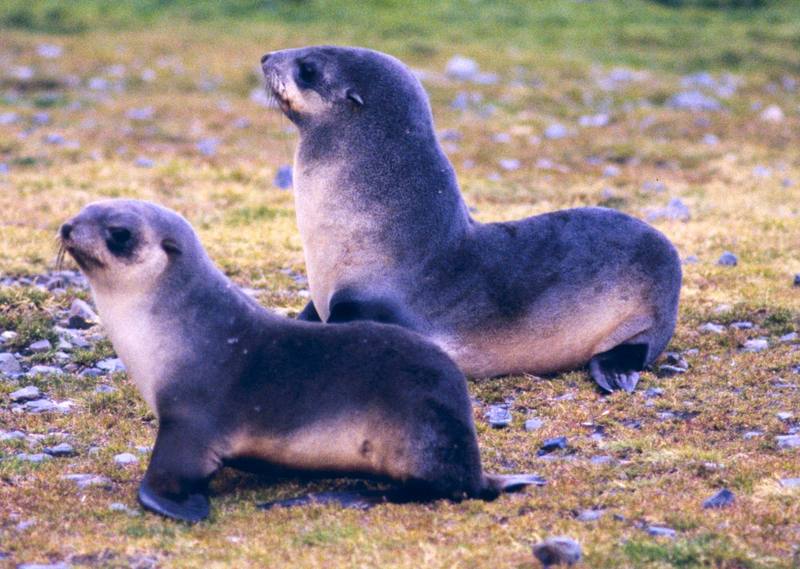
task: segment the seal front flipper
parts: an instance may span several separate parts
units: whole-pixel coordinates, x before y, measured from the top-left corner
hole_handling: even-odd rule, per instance
[[[313,322],[321,322],[321,319],[312,300],[310,301],[298,315],[297,320]]]
[[[589,363],[589,370],[592,377],[603,390],[609,393],[620,389],[630,392],[634,390],[639,379],[639,371],[644,368],[648,351],[648,344],[621,344],[605,352],[593,356]]]
[[[211,458],[208,442],[202,439],[201,430],[162,420],[151,460],[138,492],[138,498],[144,508],[163,516],[192,523],[199,522],[209,516],[208,483],[219,463]]]
[[[386,324],[394,324],[414,329],[413,319],[401,306],[398,302],[388,299],[371,297],[346,288],[338,290],[330,299],[330,313],[327,322],[332,323],[341,323],[362,320],[374,321]]]
[[[534,474],[518,474],[510,475],[488,474],[484,474],[483,486],[480,497],[486,500],[492,500],[498,497],[502,493],[509,493],[521,491],[528,486],[542,486],[546,484],[546,480],[541,476]]]

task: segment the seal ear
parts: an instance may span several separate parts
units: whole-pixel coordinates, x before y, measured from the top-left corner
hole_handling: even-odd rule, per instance
[[[353,102],[358,106],[363,106],[364,102],[361,96],[352,88],[348,88],[345,93],[346,98]]]
[[[161,245],[165,252],[170,255],[174,255],[181,254],[182,252],[177,243],[174,239],[169,238],[165,238],[161,243]]]

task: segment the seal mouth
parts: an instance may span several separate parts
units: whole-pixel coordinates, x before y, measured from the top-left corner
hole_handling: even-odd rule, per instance
[[[286,93],[286,87],[285,82],[282,81],[274,71],[264,70],[264,73],[266,81],[266,90],[271,102],[274,102],[280,108],[283,113],[287,114],[292,111],[291,103]]]
[[[59,248],[56,263],[57,270],[62,270],[64,259],[67,253],[74,259],[81,269],[88,272],[94,269],[100,269],[106,266],[100,259],[78,247],[75,243],[66,241],[61,239],[59,243]]]

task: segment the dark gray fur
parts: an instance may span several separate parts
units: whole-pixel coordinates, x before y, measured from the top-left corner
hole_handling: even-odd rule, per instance
[[[418,335],[398,327],[362,322],[336,327],[288,320],[269,312],[247,296],[213,265],[188,222],[174,212],[144,201],[112,200],[89,206],[62,227],[62,242],[88,275],[90,283],[114,258],[131,265],[150,253],[142,243],[143,227],[150,226],[168,251],[170,261],[153,289],[149,310],[161,328],[181,344],[183,355],[169,365],[160,366],[156,399],[159,428],[153,454],[139,493],[142,504],[157,513],[186,521],[198,521],[208,515],[207,485],[214,472],[224,464],[240,465],[258,463],[262,468],[307,471],[303,466],[271,462],[268,456],[231,455],[230,442],[245,427],[257,437],[290,441],[293,434],[311,426],[329,424],[328,419],[372,415],[399,427],[393,432],[375,432],[373,439],[359,442],[361,454],[398,440],[412,469],[399,482],[420,497],[492,497],[500,491],[526,485],[527,479],[510,480],[483,474],[465,379],[447,355]],[[107,258],[103,266],[87,264],[84,252],[104,243],[111,227],[128,229],[131,245],[125,254]],[[331,474],[387,478],[380,470],[364,472],[333,468]]]
[[[559,211],[512,222],[480,224],[471,218],[462,198],[452,166],[437,141],[427,94],[409,69],[395,58],[368,49],[320,46],[269,53],[262,61],[268,86],[280,100],[282,83],[297,78],[298,64],[309,63],[318,69],[316,82],[300,86],[304,94],[313,90],[331,105],[326,113],[303,114],[282,103],[283,110],[301,131],[294,170],[309,179],[332,163],[339,166],[339,178],[325,181],[329,191],[350,208],[353,215],[340,221],[346,225],[359,215],[377,221],[370,245],[395,261],[394,269],[376,265],[374,273],[337,291],[329,301],[330,322],[368,318],[405,325],[429,336],[479,334],[483,329],[502,330],[524,320],[545,327],[553,314],[570,305],[578,315],[591,296],[586,293],[612,289],[622,295],[629,288],[639,291],[654,323],[649,329],[625,341],[641,348],[597,355],[589,369],[603,389],[634,388],[638,371],[653,361],[666,347],[676,323],[681,276],[679,256],[667,238],[648,224],[614,210],[588,207]],[[377,282],[391,281],[391,295],[373,293]],[[319,318],[312,304],[301,315],[307,319]],[[314,294],[315,275],[309,270],[313,302],[321,302]],[[295,187],[296,199],[303,199],[304,186]],[[364,246],[359,242],[341,244],[342,248]],[[359,103],[344,95],[357,92]],[[337,301],[345,301],[346,308],[336,308]],[[497,374],[509,372],[498,365]],[[554,371],[531,369],[534,373]]]

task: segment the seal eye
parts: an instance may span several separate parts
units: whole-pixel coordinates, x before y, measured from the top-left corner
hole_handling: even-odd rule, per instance
[[[313,84],[316,80],[318,76],[318,72],[316,67],[312,62],[304,61],[299,63],[298,73],[298,77],[301,82],[307,85]]]
[[[106,229],[107,236],[106,241],[107,246],[112,253],[117,254],[124,254],[130,251],[133,245],[133,236],[130,230],[124,227],[112,226]]]

